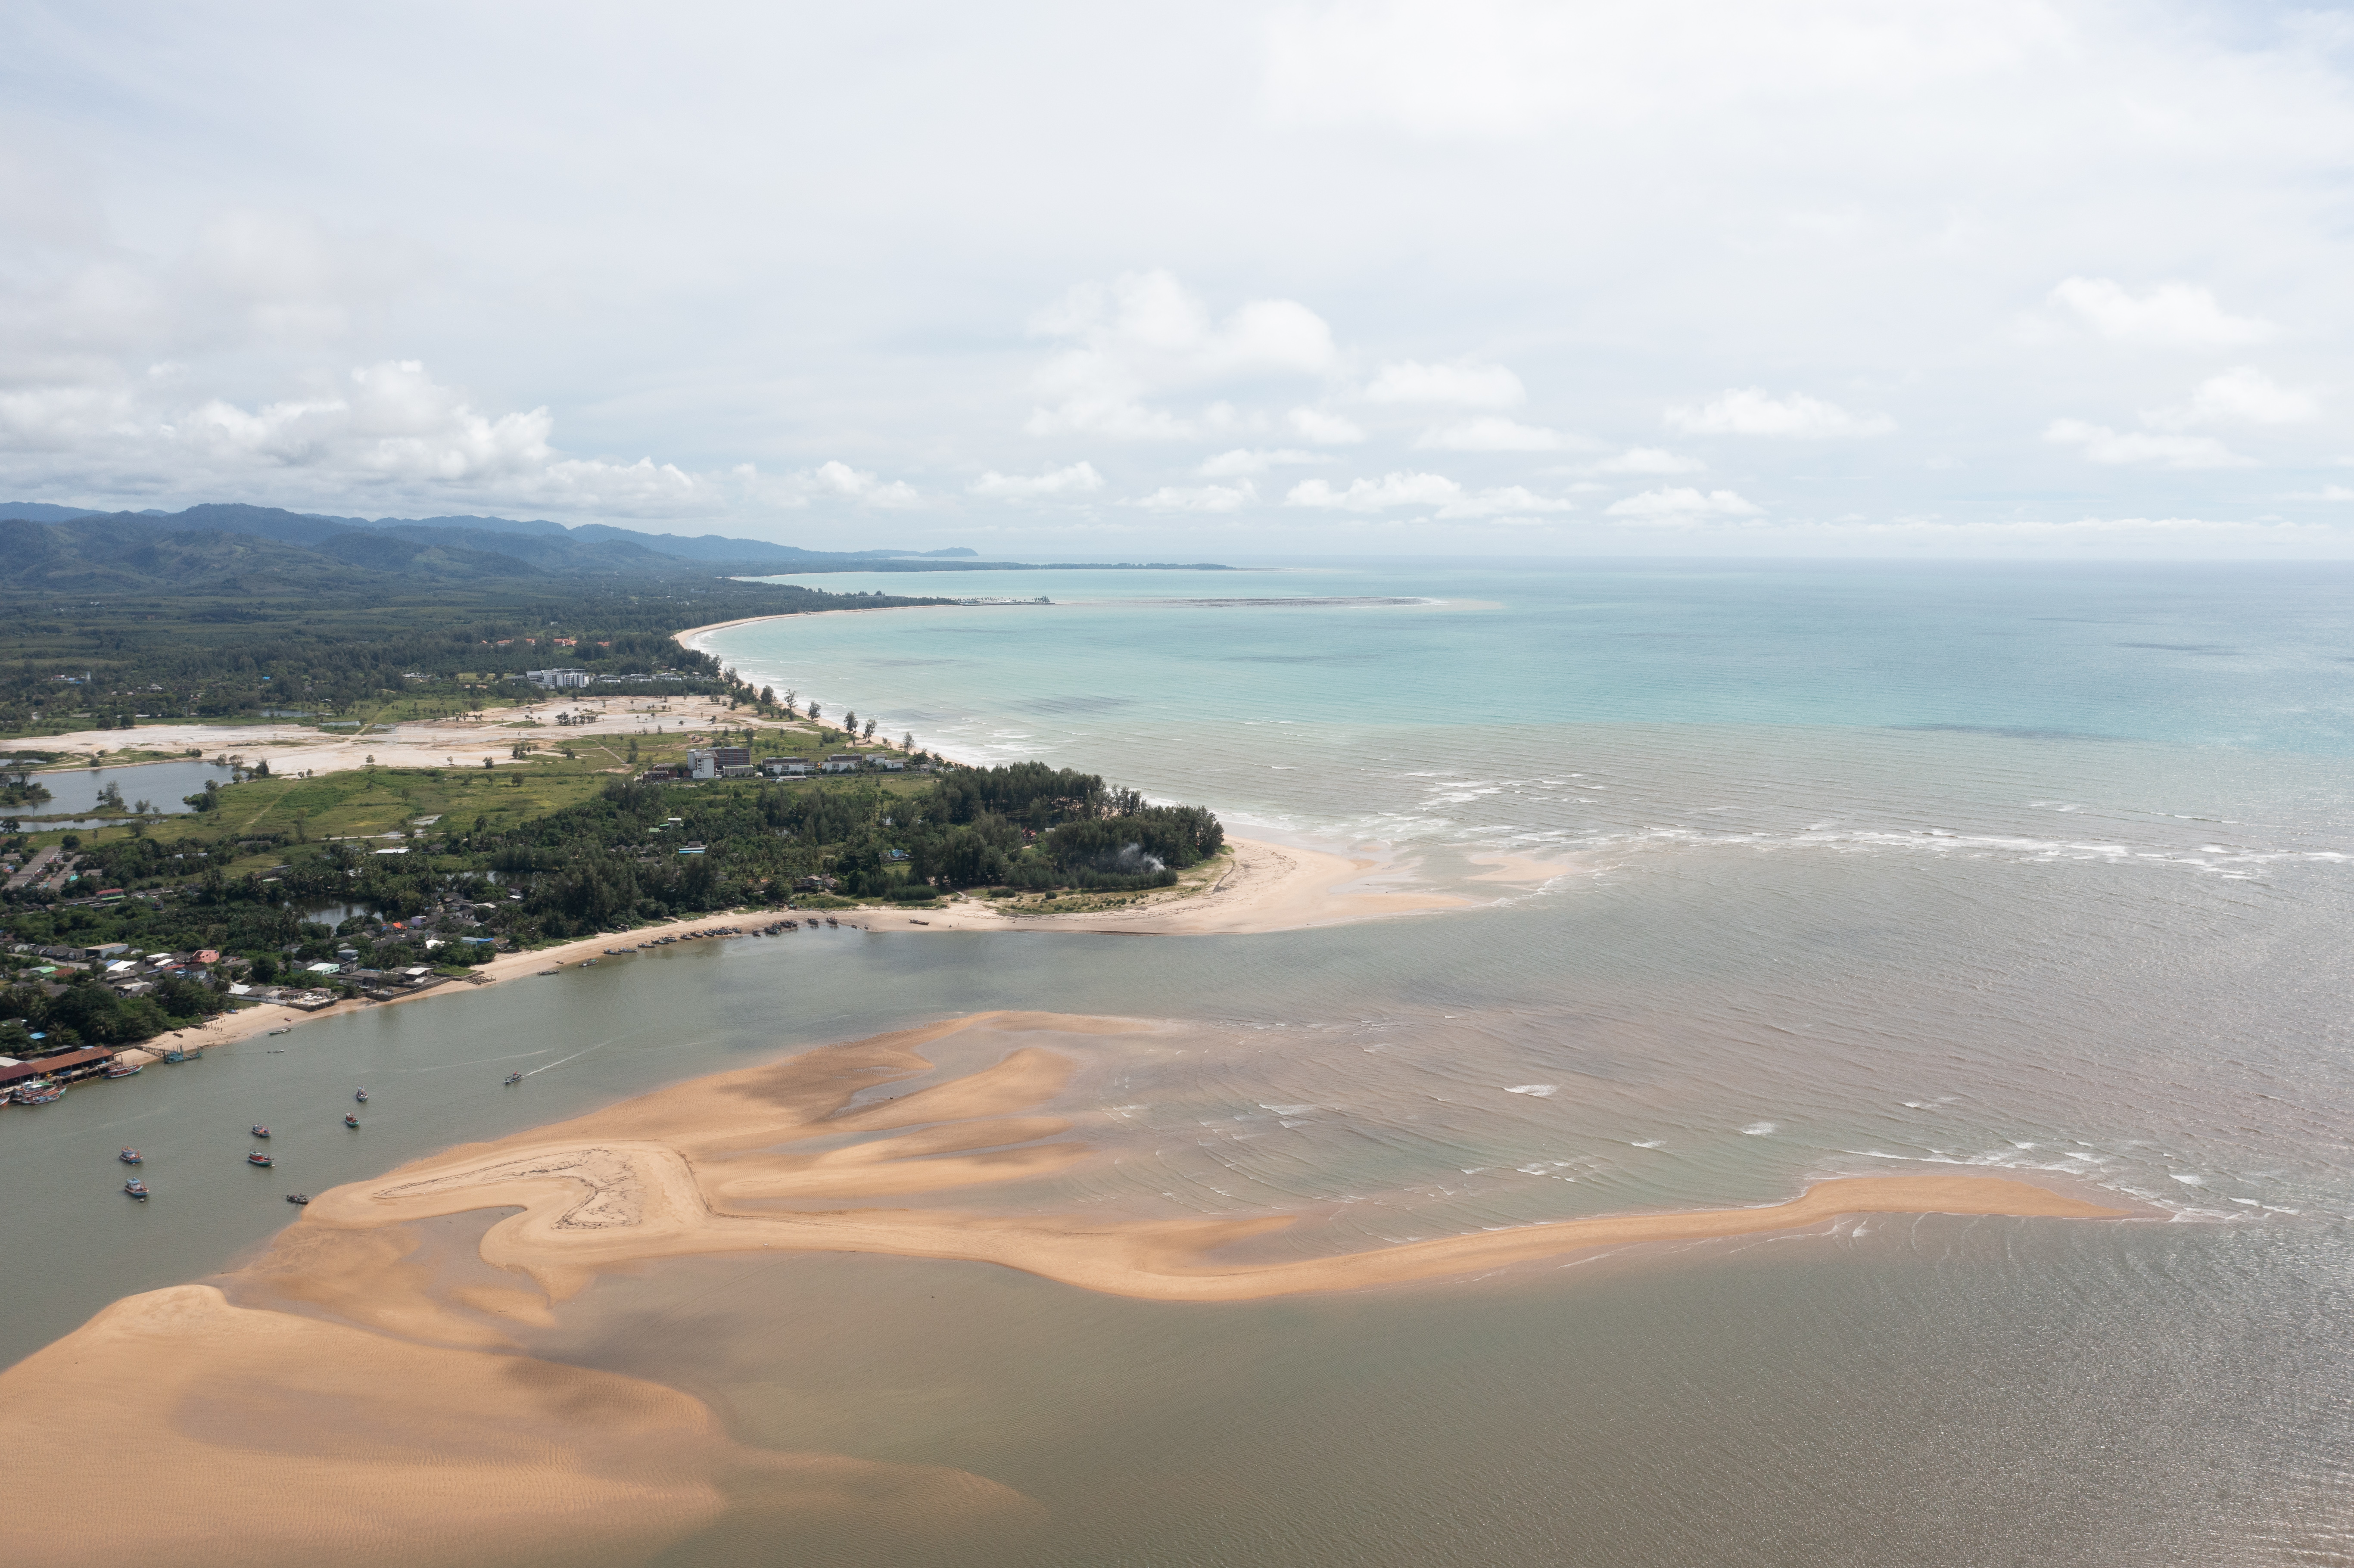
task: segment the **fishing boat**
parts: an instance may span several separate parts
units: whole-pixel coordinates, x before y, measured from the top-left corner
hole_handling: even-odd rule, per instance
[[[347,1128],[355,1128],[360,1126],[359,1120],[355,1114],[347,1113],[343,1117],[344,1123]]]
[[[288,1193],[285,1198],[288,1202],[299,1205],[305,1205],[311,1201],[309,1195],[304,1193]]]
[[[66,1086],[37,1079],[18,1086],[15,1093],[16,1103],[29,1106],[36,1106],[52,1103],[66,1093]]]
[[[364,1086],[355,1090],[355,1098],[358,1103],[364,1104],[367,1102],[369,1097],[368,1092]]]
[[[125,1147],[119,1153],[118,1158],[121,1162],[135,1166],[143,1163],[143,1157],[136,1149]]]
[[[149,1190],[142,1181],[133,1178],[124,1183],[122,1190],[125,1193],[143,1202],[150,1195]]]
[[[265,1151],[254,1150],[249,1152],[247,1158],[249,1163],[259,1167],[270,1167],[274,1165],[274,1159]]]
[[[291,1032],[291,1027],[283,1026],[267,1032],[270,1036],[282,1035]]]
[[[525,1075],[521,1071],[511,1072],[504,1081],[505,1086],[511,1086],[520,1084],[523,1080]]]
[[[110,1079],[126,1078],[143,1072],[144,1064],[125,1064],[118,1062],[110,1065],[104,1071],[103,1077]]]
[[[256,1124],[249,1128],[250,1135],[256,1138],[266,1139],[271,1136],[270,1130],[266,1126]]]

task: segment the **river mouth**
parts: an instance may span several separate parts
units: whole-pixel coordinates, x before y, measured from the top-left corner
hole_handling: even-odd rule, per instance
[[[0,1329],[0,1360],[36,1354],[118,1299],[207,1279],[285,1229],[288,1189],[321,1195],[515,1138],[540,1144],[665,1086],[999,1009],[1147,1022],[1149,1029],[1055,1044],[1077,1066],[1056,1097],[1002,1111],[1070,1125],[959,1148],[960,1118],[760,1144],[714,1160],[813,1160],[812,1171],[987,1162],[1003,1180],[824,1195],[720,1194],[769,1225],[870,1215],[877,1245],[646,1258],[565,1277],[482,1250],[531,1195],[450,1220],[417,1261],[504,1348],[455,1350],[599,1375],[562,1388],[636,1408],[695,1466],[662,1471],[663,1542],[558,1534],[572,1562],[773,1561],[780,1540],[817,1560],[941,1563],[1555,1563],[1580,1552],[1617,1563],[2321,1562],[2342,1554],[2354,1375],[2338,1330],[2354,1260],[2343,952],[2354,926],[2354,745],[2333,715],[2334,599],[2271,579],[2039,577],[2024,608],[1966,571],[1508,573],[1414,582],[1357,567],[1314,587],[1448,603],[1260,614],[1197,607],[811,617],[710,634],[746,673],[960,738],[1214,807],[1234,831],[1377,863],[1388,889],[1462,898],[1350,926],[1118,939],[1063,930],[802,931],[777,940],[695,942],[311,1022],[0,1118],[0,1164],[21,1200],[0,1222],[21,1286]],[[1788,1228],[1517,1258],[1472,1274],[1216,1302],[1119,1295],[1013,1261],[886,1252],[925,1213],[1117,1237],[1135,1224],[1225,1228],[1201,1266],[1291,1265],[1599,1216],[1763,1209],[1824,1183],[1912,1173],[2022,1182],[2148,1218],[1864,1213]],[[818,1523],[752,1452],[852,1460],[889,1507]],[[585,1224],[650,1191],[615,1161],[574,1171]],[[858,1091],[862,1107],[988,1069],[1003,1043]],[[150,1202],[123,1200],[113,1150],[142,1147]],[[588,1471],[603,1461],[533,1418],[517,1425]],[[274,1172],[240,1165],[253,1120],[273,1127]],[[343,1320],[406,1348],[451,1345],[410,1326]],[[530,1560],[484,1538],[464,1568]],[[2142,644],[2249,648],[2233,662]]]

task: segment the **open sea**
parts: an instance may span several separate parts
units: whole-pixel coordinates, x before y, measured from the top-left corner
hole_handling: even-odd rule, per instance
[[[2131,1201],[2133,1222],[1869,1217],[1796,1235],[1627,1251],[1452,1282],[1221,1306],[1127,1301],[987,1266],[857,1255],[697,1260],[600,1280],[529,1349],[662,1381],[709,1401],[747,1443],[970,1470],[1043,1505],[1034,1528],[921,1542],[725,1523],[654,1558],[666,1568],[763,1563],[1872,1565],[2354,1563],[2354,570],[2338,567],[1385,561],[1241,571],[825,576],[820,587],[1055,600],[788,619],[705,633],[700,643],[750,677],[976,762],[1038,758],[1216,810],[1235,832],[1372,857],[1377,884],[1476,896],[1467,910],[1266,936],[1133,938],[1061,933],[823,934],[682,947],[589,970],[316,1023],[0,1118],[1,1364],[128,1292],[207,1276],[286,1223],[285,1187],[312,1190],[781,1051],[994,1007],[1182,1021],[1184,1047],[1108,1036],[1086,1057],[1069,1097],[1109,1157],[986,1199],[1099,1216],[1296,1214],[1280,1245],[1324,1252],[1582,1214],[1776,1202],[1818,1177],[1980,1168]],[[142,1146],[154,1202],[122,1202],[113,1149]],[[239,1166],[252,1120],[275,1126],[276,1173]],[[357,1082],[374,1095],[363,1134],[336,1123]],[[510,1066],[547,1066],[514,1094],[494,1092]]]

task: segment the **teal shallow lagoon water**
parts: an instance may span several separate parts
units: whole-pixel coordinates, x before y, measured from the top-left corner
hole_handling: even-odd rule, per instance
[[[1280,1245],[1325,1251],[1576,1214],[1776,1201],[1814,1177],[1896,1169],[2002,1168],[2128,1194],[2167,1219],[2113,1225],[2001,1221],[1850,1222],[1817,1235],[1613,1257],[1442,1287],[1209,1308],[1116,1301],[980,1266],[847,1257],[666,1266],[596,1286],[536,1351],[674,1382],[713,1401],[748,1441],[968,1467],[1044,1502],[1044,1535],[926,1549],[940,1561],[1154,1563],[2347,1562],[2354,1376],[2344,1345],[2354,1192],[2348,1044],[2347,579],[2324,573],[1808,569],[1598,573],[1443,566],[1288,571],[957,587],[1126,602],[801,618],[714,634],[729,662],[962,753],[1072,762],[1304,842],[1376,845],[1407,874],[1502,901],[1466,913],[1251,938],[822,934],[696,947],[318,1024],[0,1119],[12,1287],[4,1356],[25,1354],[122,1292],[201,1277],[286,1221],[281,1198],[782,1050],[995,1006],[1185,1020],[1187,1045],[1092,1051],[1069,1098],[1108,1158],[1003,1199],[1096,1215],[1295,1213]],[[901,1561],[887,1542],[739,1539],[724,1529],[674,1550],[672,1563]],[[1539,891],[1467,881],[1489,849],[1542,855],[1567,868]],[[1437,606],[1258,607],[1135,601],[1277,596],[1439,599]],[[115,1146],[148,1149],[151,1204],[121,1199]],[[276,1173],[239,1165],[251,1119],[278,1128]],[[355,1080],[375,1095],[359,1135],[337,1124]],[[570,1058],[507,1093],[504,1072]]]

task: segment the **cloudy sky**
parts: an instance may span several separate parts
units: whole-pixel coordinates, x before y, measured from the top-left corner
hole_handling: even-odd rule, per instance
[[[1281,5],[148,5],[17,3],[0,12],[0,498],[165,508],[227,498],[365,515],[493,512],[837,546],[951,545],[1055,558],[1202,558],[1293,553],[2354,556],[2354,12],[2239,4],[1391,4]]]

